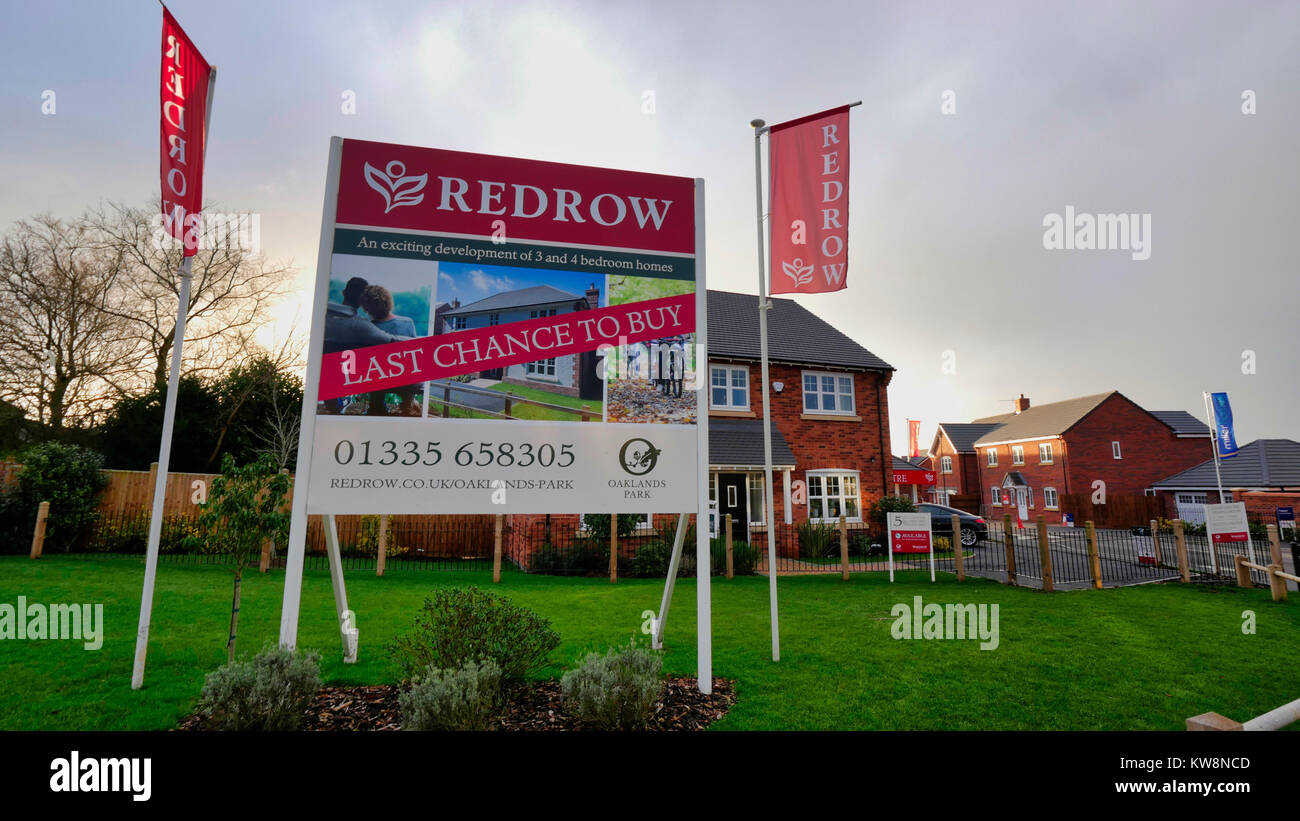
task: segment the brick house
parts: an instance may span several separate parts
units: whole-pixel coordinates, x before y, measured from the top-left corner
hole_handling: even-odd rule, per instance
[[[1142,495],[1159,478],[1201,462],[1208,446],[1209,428],[1185,411],[1147,411],[1116,390],[1037,406],[1021,395],[1011,413],[973,420],[969,427],[941,425],[948,438],[936,448],[942,484],[945,476],[954,476],[954,484],[964,492],[973,487],[981,495],[980,511],[989,516],[1006,512],[1032,518],[1040,514],[1050,523],[1061,523],[1061,494],[1093,493],[1103,481],[1107,496]],[[941,463],[947,447],[953,451],[953,474],[944,474]],[[978,425],[988,428],[970,440]],[[978,478],[972,483],[972,465]]]
[[[1259,439],[1241,447],[1234,457],[1218,460],[1225,502],[1241,501],[1246,503],[1248,517],[1251,521],[1273,522],[1277,506],[1300,507],[1300,442],[1287,439]],[[1220,502],[1219,487],[1213,456],[1192,467],[1152,483],[1149,490],[1162,500],[1167,518],[1178,518],[1197,524],[1204,522],[1203,504]]]
[[[974,444],[977,439],[997,427],[997,423],[940,423],[927,455],[936,474],[936,484],[927,489],[926,501],[947,505],[953,503],[953,496],[967,496],[982,497],[980,472],[977,464]]]
[[[760,543],[766,530],[766,494],[772,492],[777,523],[835,522],[842,512],[850,523],[861,523],[871,502],[892,491],[887,388],[896,369],[793,300],[774,298],[768,318],[774,489],[766,488],[763,470],[762,398],[757,295],[710,290],[707,297],[709,338],[707,367],[702,368],[709,397],[709,500],[721,517],[730,514],[743,537]],[[663,537],[671,536],[675,515],[657,514],[642,523],[649,533]],[[530,548],[516,539],[509,552],[522,565]],[[797,544],[777,541],[782,553],[797,551]],[[516,521],[538,518],[515,516]]]
[[[536,286],[497,293],[476,302],[439,307],[435,319],[434,334],[449,333],[598,308],[600,292],[593,284],[583,295],[574,294],[546,285]],[[596,356],[593,351],[582,355],[569,355],[513,365],[506,368],[477,372],[473,376],[585,399],[600,399],[601,386],[596,374]]]

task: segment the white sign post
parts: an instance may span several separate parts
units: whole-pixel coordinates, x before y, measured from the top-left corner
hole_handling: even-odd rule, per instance
[[[890,582],[894,582],[894,567],[893,556],[894,552],[905,553],[929,553],[929,560],[931,581],[935,582],[935,566],[930,514],[925,512],[892,512],[887,514],[888,520],[888,545]],[[954,549],[960,549],[960,544],[954,535]]]
[[[1246,544],[1251,563],[1257,563],[1253,544],[1249,532],[1249,524],[1244,502],[1233,503],[1209,504],[1204,505],[1207,533],[1211,548],[1217,557],[1219,544]]]

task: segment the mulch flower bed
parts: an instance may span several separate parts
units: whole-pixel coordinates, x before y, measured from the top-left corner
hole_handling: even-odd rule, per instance
[[[305,715],[304,729],[318,731],[387,731],[401,729],[397,685],[374,686],[322,687]],[[686,731],[701,730],[724,715],[735,700],[733,682],[715,677],[712,694],[704,695],[698,691],[695,677],[666,677],[663,694],[649,727],[650,731]],[[565,711],[558,679],[524,684],[511,691],[507,713],[501,719],[499,729],[511,731],[594,730]],[[203,730],[199,716],[190,716],[181,723],[180,730]]]

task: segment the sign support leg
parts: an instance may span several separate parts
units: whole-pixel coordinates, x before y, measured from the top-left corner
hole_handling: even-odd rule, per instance
[[[344,655],[344,663],[356,663],[358,632],[355,624],[355,615],[348,607],[345,583],[341,559],[336,521],[334,515],[324,515],[324,521],[329,567]]]
[[[685,534],[687,526],[687,514],[683,513],[679,515],[672,553],[658,616],[655,623],[652,638],[652,649],[663,649],[663,638],[668,614],[684,544]]]

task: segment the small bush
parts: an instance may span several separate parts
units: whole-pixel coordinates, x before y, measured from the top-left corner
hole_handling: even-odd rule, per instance
[[[947,537],[934,537],[934,549],[936,553],[949,553],[953,551],[953,547],[952,540]]]
[[[643,730],[651,719],[662,688],[662,660],[658,654],[633,646],[610,651],[603,655],[595,653],[588,654],[579,667],[564,674],[560,684],[567,709],[581,720],[608,730]]]
[[[482,731],[491,729],[504,708],[501,668],[492,660],[480,662],[468,661],[458,669],[446,670],[431,667],[413,681],[412,687],[399,695],[403,729],[422,731]]]
[[[410,633],[397,639],[390,648],[390,652],[402,669],[406,680],[412,680],[430,668],[458,670],[468,662],[490,660],[497,664],[505,681],[521,681],[528,673],[541,667],[549,653],[559,645],[560,637],[551,627],[551,623],[531,610],[514,604],[507,598],[474,587],[438,590],[432,597],[426,599]]]
[[[809,521],[801,523],[797,526],[799,549],[801,558],[822,558],[838,552],[839,539],[837,526]]]
[[[636,577],[665,577],[671,559],[672,549],[672,543],[667,541],[655,539],[643,543],[637,547],[635,555],[630,559],[628,575]]]
[[[78,445],[51,441],[28,448],[20,457],[23,467],[17,478],[16,486],[5,491],[4,516],[7,524],[5,528],[19,534],[18,543],[29,542],[40,502],[49,501],[50,505],[46,528],[45,552],[65,552],[81,546],[96,521],[99,498],[108,481],[102,472],[103,460],[101,455]]]
[[[607,540],[603,545],[591,539],[575,539],[570,547],[558,547],[548,544],[543,546],[529,558],[528,571],[534,573],[557,575],[602,575],[608,572],[609,562],[609,545]]]
[[[250,661],[235,661],[216,669],[206,677],[198,710],[207,729],[241,731],[254,730],[267,731],[300,729],[304,713],[320,685],[319,670],[319,653],[312,651],[297,653],[279,647],[268,647]]]

